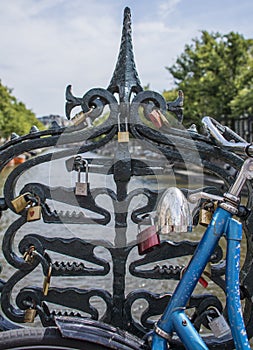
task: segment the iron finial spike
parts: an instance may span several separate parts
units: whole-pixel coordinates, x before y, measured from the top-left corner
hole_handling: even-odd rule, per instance
[[[138,93],[143,90],[141,86],[140,80],[138,76],[134,59],[132,40],[131,19],[131,11],[127,6],[124,11],[124,16],[122,34],[121,41],[118,58],[114,72],[108,88],[107,88],[110,92],[115,93],[115,92],[119,93],[119,97],[121,102],[129,102],[130,96],[132,92]]]

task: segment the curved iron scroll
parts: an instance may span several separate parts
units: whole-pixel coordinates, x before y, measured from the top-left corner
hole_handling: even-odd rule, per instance
[[[205,189],[218,193],[232,183],[234,174],[240,168],[243,159],[216,146],[208,135],[185,130],[181,124],[182,103],[169,103],[157,92],[143,91],[134,61],[131,33],[131,19],[130,10],[125,8],[121,45],[115,71],[107,89],[91,89],[81,97],[74,96],[69,85],[66,91],[66,115],[70,119],[73,108],[81,107],[82,123],[41,131],[32,130],[29,134],[15,138],[0,147],[1,171],[10,160],[25,152],[43,148],[46,152],[28,160],[11,171],[4,184],[4,196],[0,202],[1,211],[9,209],[16,218],[4,234],[2,248],[5,260],[15,271],[8,280],[1,280],[1,303],[3,314],[0,319],[0,329],[14,328],[23,323],[27,308],[35,308],[43,326],[52,325],[61,312],[54,310],[54,306],[74,310],[71,315],[96,319],[127,330],[141,337],[153,327],[154,318],[161,314],[172,292],[154,292],[148,286],[155,281],[178,281],[188,258],[193,254],[198,242],[181,239],[164,241],[143,257],[138,256],[136,238],[138,227],[143,221],[143,216],[155,213],[158,201],[166,189],[166,184],[152,188],[146,180],[148,176],[157,182],[167,174],[183,171],[189,184],[188,164],[195,165],[195,169],[213,176],[212,180],[215,187]],[[24,174],[40,165],[51,164],[58,161],[65,163],[68,174],[85,171],[85,167],[78,167],[75,163],[75,157],[78,153],[88,161],[89,177],[99,174],[107,178],[113,177],[114,189],[109,186],[99,187],[92,184],[88,187],[86,196],[76,195],[74,186],[65,186],[60,183],[56,186],[35,181],[27,182],[17,193],[17,185]],[[245,261],[241,271],[241,296],[245,301],[244,315],[248,333],[252,337],[252,297],[253,293],[252,264],[253,249],[252,244],[252,213],[244,221],[244,230],[247,243]],[[212,306],[225,313],[226,305],[215,294],[207,292],[191,297],[188,307],[193,310],[192,319],[197,330],[202,325],[208,327],[206,320],[206,310]],[[27,207],[16,214],[12,201],[17,195],[26,193],[38,201],[42,209],[41,232],[29,232],[27,221]],[[209,278],[225,295],[223,249],[218,246],[212,257]],[[50,285],[48,293],[43,292],[42,284],[34,287],[26,283],[27,277],[34,273],[47,276],[50,268],[53,282],[62,277],[76,282],[70,287]],[[80,237],[63,237],[59,225],[82,225],[84,234]],[[86,239],[86,232],[99,232],[102,227],[113,229],[114,237],[112,242],[105,237]],[[130,290],[126,283],[130,277],[137,281],[146,280],[146,288]],[[152,123],[151,112],[159,110],[166,120],[160,125]],[[214,342],[210,339],[210,348],[231,347],[230,341]],[[249,181],[246,189],[248,210],[252,205],[252,187]],[[51,207],[52,202],[71,207],[74,211],[58,211]],[[109,289],[97,287],[96,277],[111,282]],[[129,189],[134,179],[144,178],[144,184],[141,188]],[[93,157],[91,151],[110,150],[110,157],[101,156]],[[134,304],[143,299],[147,305],[136,314]],[[144,155],[141,159],[133,150],[134,142],[141,147]],[[170,127],[168,111],[175,111],[174,128]],[[120,133],[129,133],[130,142],[120,142]],[[15,295],[15,304],[12,300],[15,288],[23,283],[22,287]],[[133,210],[132,204],[139,197],[143,198]],[[128,240],[129,228],[137,232]],[[106,205],[100,205],[100,197],[106,197]],[[104,309],[100,309],[94,298],[102,302]],[[44,227],[49,228],[50,234],[44,235]],[[53,254],[58,254],[63,260],[56,260]],[[51,150],[55,145],[66,148]],[[18,239],[18,246],[13,245]],[[174,258],[180,259],[176,264]]]

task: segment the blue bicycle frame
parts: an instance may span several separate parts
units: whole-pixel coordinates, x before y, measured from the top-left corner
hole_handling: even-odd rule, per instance
[[[241,310],[239,283],[240,259],[240,242],[242,238],[242,224],[232,218],[232,214],[228,211],[218,206],[215,212],[212,219],[201,240],[194,254],[165,311],[155,328],[152,341],[152,350],[167,350],[169,341],[173,332],[175,332],[181,340],[186,349],[192,350],[209,349],[188,318],[184,311],[185,307],[217,244],[222,235],[226,235],[227,243],[226,270],[226,288],[228,315],[232,334],[236,349],[250,349]]]
[[[209,349],[190,321],[184,311],[185,307],[197,284],[221,236],[225,235],[227,242],[226,269],[226,293],[228,317],[233,338],[236,349],[245,350],[250,349],[241,309],[239,280],[240,266],[240,244],[242,237],[242,224],[231,217],[238,212],[238,206],[240,202],[239,196],[246,180],[253,180],[253,144],[248,143],[230,129],[221,125],[216,121],[209,117],[204,117],[202,121],[209,132],[216,141],[218,145],[226,149],[231,150],[248,157],[244,162],[234,183],[229,190],[224,196],[220,198],[220,203],[195,252],[164,313],[158,322],[153,333],[152,344],[152,350],[168,350],[168,344],[174,331],[182,342],[186,349],[192,350]],[[224,137],[224,130],[227,132],[228,140]]]

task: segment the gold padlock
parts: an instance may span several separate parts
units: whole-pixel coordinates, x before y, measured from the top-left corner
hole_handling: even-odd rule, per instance
[[[35,246],[33,245],[32,244],[24,254],[23,257],[25,261],[25,262],[32,263],[34,256]]]
[[[37,204],[33,205],[28,208],[27,215],[27,220],[28,222],[33,221],[40,220],[41,216],[41,208],[42,210],[40,203],[40,199],[37,195]]]
[[[52,266],[50,263],[48,270],[47,276],[45,276],[43,286],[43,293],[45,297],[46,295],[47,297],[49,288],[50,284],[52,271]]]
[[[207,202],[203,203],[201,210],[200,208],[199,220],[199,224],[200,224],[204,226],[208,226],[212,219],[214,213],[218,205],[218,202],[216,201],[212,202]]]
[[[124,131],[119,131],[118,134],[118,142],[129,142],[129,133],[128,131],[122,132]]]
[[[89,127],[90,122],[90,118],[88,117],[89,115],[93,110],[93,108],[91,108],[86,112],[85,113],[82,111],[80,112],[75,115],[71,120],[75,126],[77,126],[83,122],[86,121]]]
[[[27,220],[28,222],[33,221],[40,220],[41,216],[41,206],[39,205],[35,205],[37,206],[32,206],[28,208],[27,215]]]
[[[129,142],[129,134],[128,127],[127,118],[125,118],[125,131],[121,131],[120,128],[121,130],[119,115],[118,117],[118,142],[120,143],[125,142]]]
[[[212,212],[212,211],[204,209],[205,208],[201,208],[200,210],[199,219],[199,224],[204,226],[208,226],[211,221],[213,213]]]
[[[27,309],[25,311],[24,322],[27,323],[33,323],[37,313],[37,310],[32,308]]]
[[[25,209],[27,205],[31,202],[27,197],[27,196],[31,194],[27,192],[17,197],[11,201],[12,204],[16,212],[17,213],[18,213]]]

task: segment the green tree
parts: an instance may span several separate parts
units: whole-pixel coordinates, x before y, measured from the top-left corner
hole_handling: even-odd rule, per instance
[[[249,115],[253,115],[253,51],[248,61],[248,64],[245,65],[242,70],[241,74],[238,78],[239,81],[238,84],[241,87],[237,94],[231,102],[230,104],[231,108],[232,116],[235,117]]]
[[[18,101],[12,94],[12,90],[5,86],[0,82],[0,136],[6,138],[10,136],[12,132],[16,132],[18,134],[22,135],[28,133],[32,125],[35,125],[41,129],[42,125],[37,119],[34,114],[31,110],[27,109],[24,103]]]
[[[183,90],[185,95],[184,112],[186,125],[193,123],[200,124],[203,116],[208,115],[220,120],[229,116],[235,116],[236,100],[241,93],[250,75],[252,81],[252,72],[249,73],[247,67],[252,64],[252,48],[253,40],[244,38],[243,36],[237,33],[231,32],[225,35],[218,33],[210,33],[202,30],[200,38],[194,39],[190,45],[186,45],[183,53],[177,59],[174,65],[166,68],[173,76],[177,88]]]

